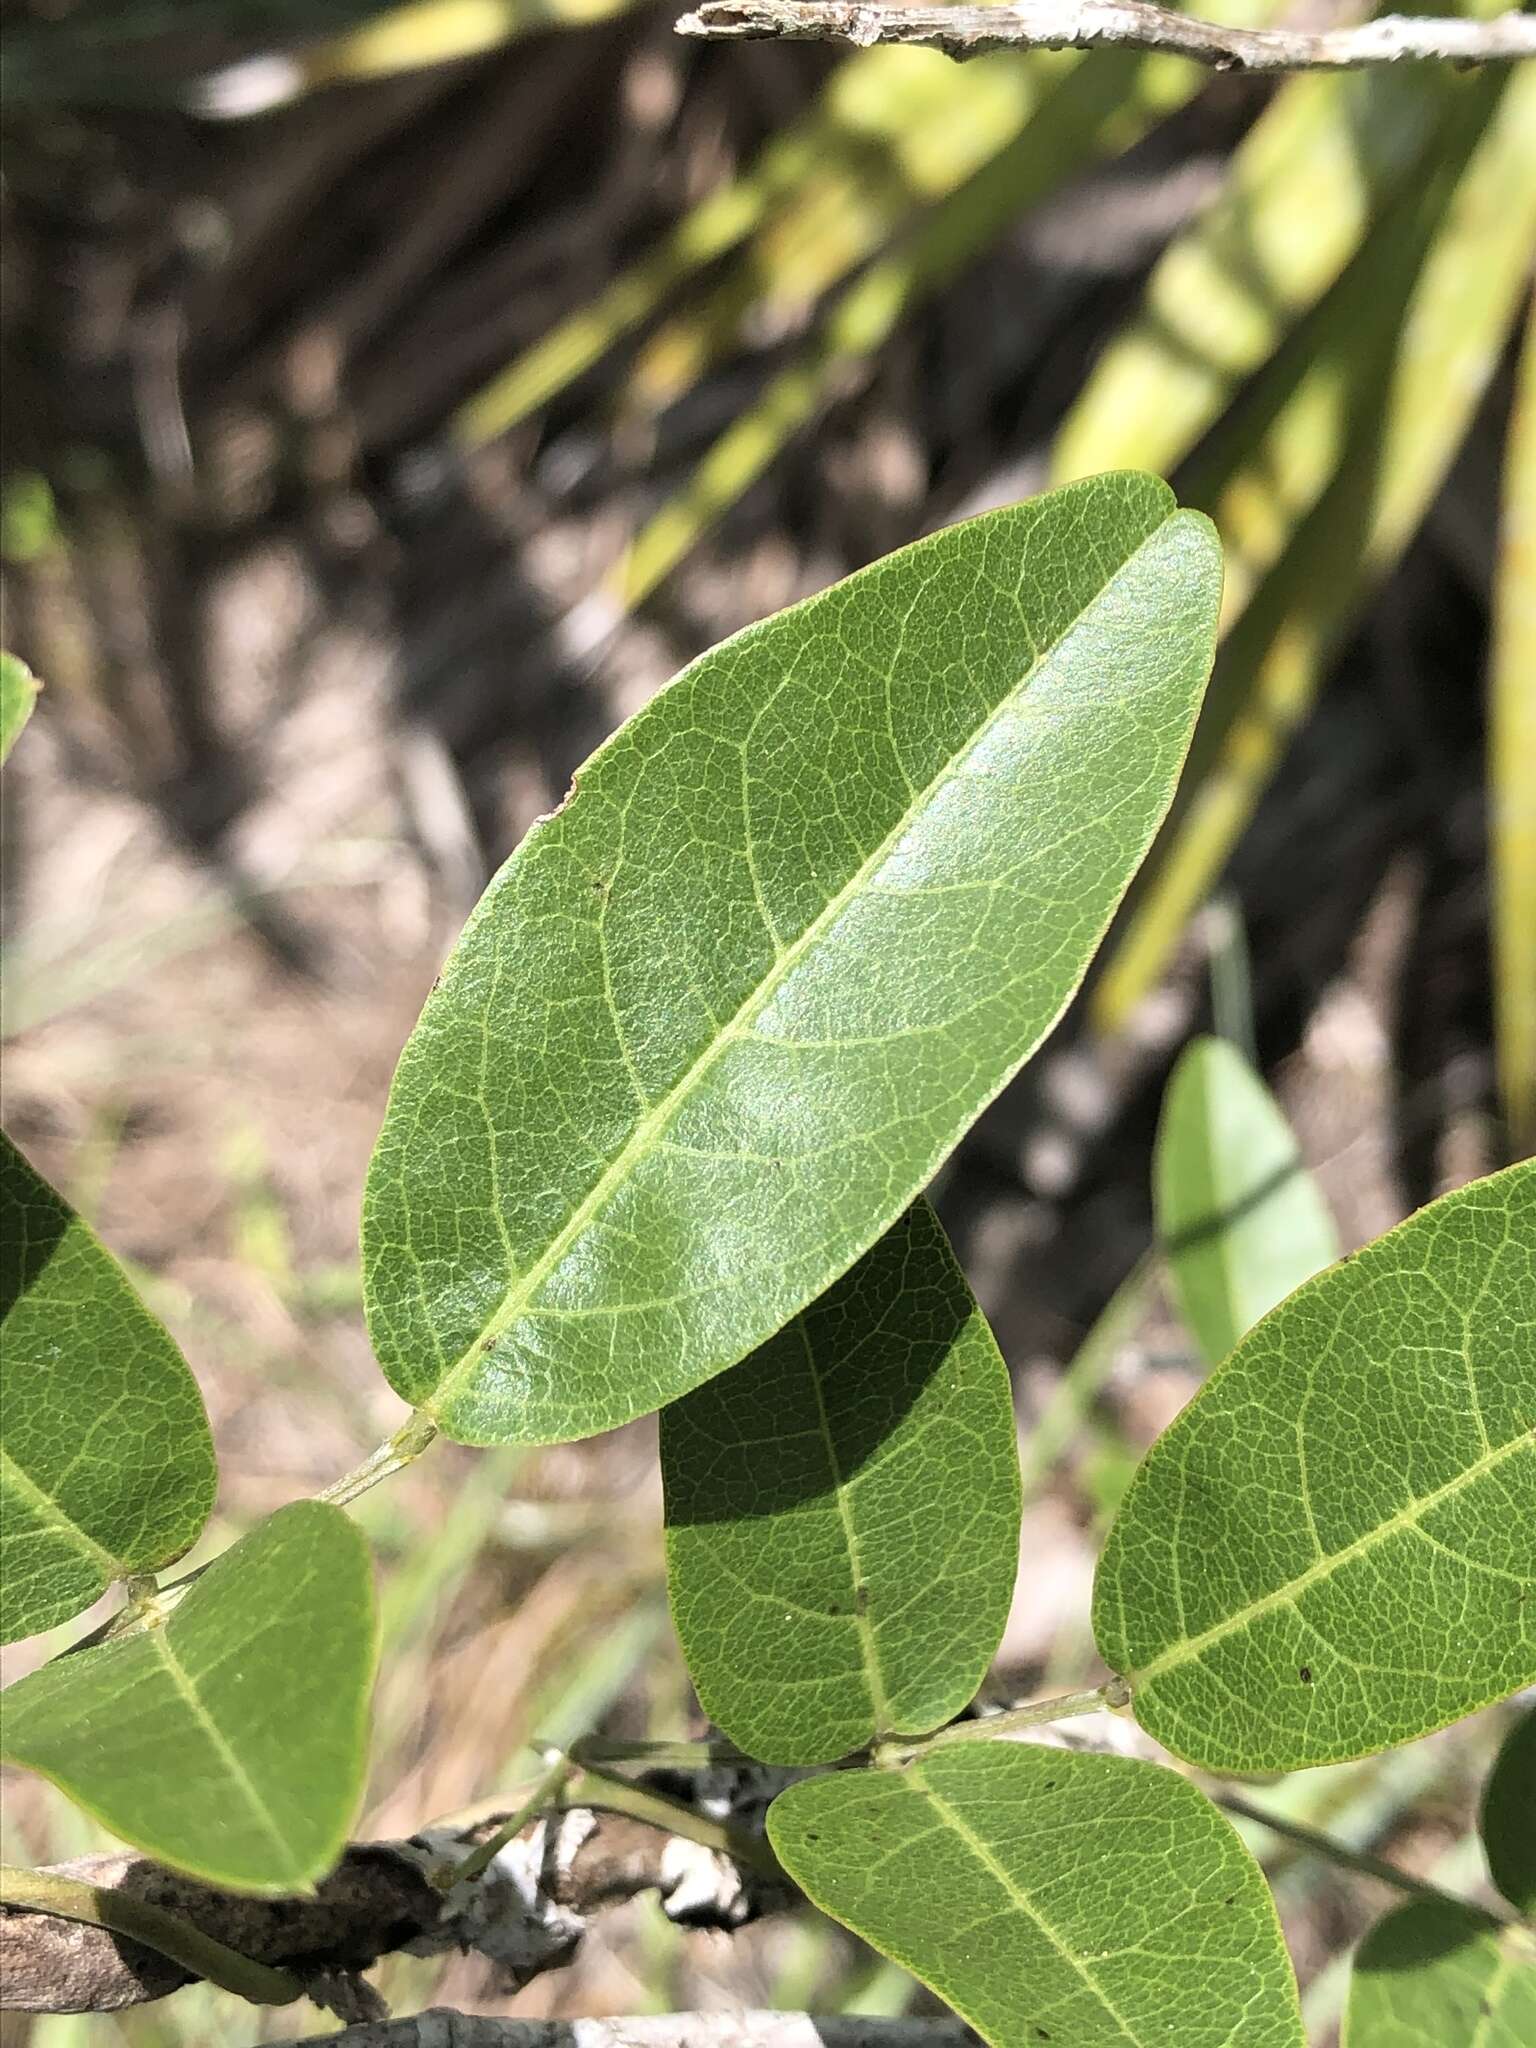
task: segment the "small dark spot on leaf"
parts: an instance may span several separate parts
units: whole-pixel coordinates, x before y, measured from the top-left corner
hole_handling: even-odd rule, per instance
[[[807,1842],[818,1843],[820,1839],[819,1832],[808,1831],[806,1837]]]
[[[867,1613],[869,1605],[869,1590],[867,1585],[860,1583],[855,1588],[854,1607],[856,1614],[862,1616]]]
[[[1232,1893],[1227,1895],[1223,1901],[1224,1906],[1228,1907],[1232,1906],[1235,1900],[1236,1894]]]
[[[1035,2031],[1037,2040],[1048,2041],[1052,2039],[1051,2034],[1045,2028],[1037,2028]]]
[[[1299,1669],[1299,1679],[1304,1684],[1309,1685],[1313,1684],[1313,1673],[1311,1667],[1303,1665]]]

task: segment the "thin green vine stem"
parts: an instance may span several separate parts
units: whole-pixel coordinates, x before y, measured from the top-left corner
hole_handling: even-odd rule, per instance
[[[503,1848],[515,1838],[530,1821],[558,1804],[561,1790],[575,1769],[570,1757],[555,1751],[546,1770],[520,1805],[493,1833],[458,1860],[445,1863],[431,1873],[431,1880],[437,1888],[445,1892],[479,1877]]]
[[[583,1806],[624,1815],[652,1825],[718,1853],[764,1877],[782,1879],[784,1874],[765,1838],[711,1818],[632,1781],[589,1765],[564,1785],[559,1802],[568,1807]]]
[[[358,1466],[315,1496],[319,1501],[337,1506],[346,1506],[384,1478],[408,1466],[430,1446],[439,1433],[436,1423],[417,1410],[408,1420]]]
[[[101,1927],[146,1945],[211,1984],[260,2005],[288,2005],[306,1994],[298,1976],[244,1957],[178,1917],[142,1899],[45,1872],[12,1866],[0,1866],[0,1904]]]
[[[1085,1714],[1126,1708],[1131,1700],[1131,1689],[1124,1679],[1116,1677],[1095,1688],[1030,1702],[1004,1712],[954,1723],[919,1741],[890,1741],[877,1745],[872,1758],[878,1766],[906,1765],[938,1749],[961,1743],[1009,1739],[1032,1729]]]
[[[1469,1900],[1428,1880],[1415,1877],[1390,1862],[1367,1851],[1358,1850],[1319,1829],[1270,1812],[1234,1792],[1222,1789],[1211,1792],[1216,1803],[1229,1813],[1259,1825],[1339,1867],[1371,1877],[1411,1897],[1430,1900],[1482,1914],[1490,1920],[1521,1927],[1528,1925],[1517,1912],[1501,1903],[1491,1904]]]

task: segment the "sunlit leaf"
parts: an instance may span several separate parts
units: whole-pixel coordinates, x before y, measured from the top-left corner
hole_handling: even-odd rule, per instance
[[[1302,2048],[1296,1986],[1271,1899],[1259,1870],[1224,1817],[1188,1781],[1157,1765],[1020,1744],[974,1741],[939,1749],[900,1770],[860,1770],[809,1778],[789,1788],[770,1807],[768,1833],[783,1864],[814,1903],[923,1980],[998,2048],[1234,2048]]]
[[[9,1641],[63,1622],[97,1598],[113,1580],[170,1563],[196,1540],[212,1506],[216,1473],[208,1424],[197,1386],[170,1336],[138,1299],[116,1260],[11,1144],[0,1134],[0,1596],[0,1640]]]
[[[1474,1909],[1436,1900],[1415,1901],[1384,1916],[1364,1939],[1356,1955],[1341,2035],[1341,2048],[1527,2048],[1536,2037],[1536,1936],[1525,1930],[1499,1927]]]
[[[1481,1830],[1491,1876],[1501,1893],[1520,1910],[1536,1919],[1536,1706],[1525,1710],[1506,1736],[1487,1781],[1481,1813]]]
[[[923,1733],[949,1719],[973,1697],[1003,1634],[1018,1560],[1019,1480],[1010,1384],[1003,1362],[931,1207],[920,1202],[833,1287],[751,1357],[661,1412],[669,1590],[678,1634],[704,1709],[736,1744],[767,1763],[831,1761],[884,1735]]]
[[[364,1256],[370,1331],[390,1382],[461,1441],[541,1441],[581,1436],[662,1405],[746,1355],[835,1279],[904,1210],[966,1126],[1046,1034],[1073,990],[1170,794],[1203,684],[1220,576],[1214,540],[1153,479],[1101,478],[933,536],[706,653],[597,753],[556,815],[537,826],[481,899],[402,1057],[365,1193]]]
[[[1339,1255],[1334,1225],[1315,1183],[1300,1159],[1294,1136],[1270,1093],[1233,1045],[1209,1037],[1189,1045],[1174,1069],[1165,1095],[1155,1157],[1154,1190],[1158,1233],[1180,1309],[1209,1363],[1218,1363],[1272,1306]]]
[[[333,1866],[362,1796],[375,1639],[371,1569],[364,1538],[342,1511],[316,1501],[286,1506],[213,1562],[160,1625],[57,1659],[5,1691],[3,1758],[42,1772],[113,1833],[163,1863],[231,1889],[281,1894],[306,1888]]]
[[[1536,1680],[1536,1227],[1536,1161],[1451,1193],[1290,1296],[1251,1332],[1146,1456],[1110,1532],[1096,1578],[1093,1625],[1102,1656],[1133,1683],[1135,1714],[1144,1727],[1178,1755],[1219,1771],[1286,1770],[1345,1760],[1416,1738]]]
[[[30,717],[39,692],[38,681],[20,660],[10,653],[0,653],[0,763],[4,762],[21,731]]]

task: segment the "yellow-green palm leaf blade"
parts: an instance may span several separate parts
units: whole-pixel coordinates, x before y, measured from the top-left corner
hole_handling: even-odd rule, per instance
[[[1536,1150],[1536,313],[1528,317],[1506,459],[1501,548],[1496,589],[1493,662],[1490,682],[1489,801],[1493,912],[1495,1021],[1499,1091],[1514,1148]]]
[[[1314,697],[1349,620],[1399,558],[1445,474],[1502,352],[1526,282],[1536,225],[1536,72],[1528,69],[1474,87],[1498,104],[1448,198],[1429,182],[1400,226],[1405,298],[1380,290],[1380,249],[1370,246],[1323,312],[1322,331],[1345,345],[1324,347],[1305,366],[1244,462],[1223,483],[1191,478],[1188,495],[1212,509],[1228,550],[1227,639],[1179,809],[1146,865],[1136,903],[1093,995],[1092,1014],[1100,1029],[1118,1030],[1166,966],[1189,920],[1217,879]],[[1422,262],[1417,261],[1413,220],[1436,222]],[[1297,355],[1310,357],[1317,335],[1303,328]],[[1383,319],[1392,325],[1385,361],[1379,352]],[[1478,111],[1470,101],[1454,117],[1466,124]]]

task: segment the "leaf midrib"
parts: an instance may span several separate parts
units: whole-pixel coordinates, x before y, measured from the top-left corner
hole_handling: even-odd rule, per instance
[[[81,1557],[107,1573],[108,1579],[116,1579],[125,1575],[129,1568],[125,1562],[92,1538],[67,1512],[56,1498],[41,1488],[7,1450],[0,1446],[0,1480],[12,1488],[40,1513],[52,1530],[66,1540]]]
[[[1035,1925],[1064,1963],[1074,1972],[1121,2031],[1125,2040],[1140,2048],[1141,2039],[1084,1962],[1047,1919],[979,1835],[963,1819],[917,1766],[912,1766],[912,1774],[946,1826],[951,1829],[997,1881],[1014,1904]]]
[[[144,1638],[156,1652],[185,1706],[205,1735],[245,1801],[259,1828],[278,1851],[281,1864],[290,1872],[295,1865],[291,1845],[274,1820],[245,1768],[201,1700],[196,1688],[167,1640],[167,1626],[151,1628]]]
[[[628,1137],[539,1257],[510,1284],[500,1304],[419,1406],[420,1413],[439,1418],[462,1380],[483,1364],[485,1354],[530,1305],[538,1289],[653,1143],[726,1047],[740,1038],[919,816],[1037,674],[1180,513],[1174,506],[1116,566],[1080,609],[1034,659],[919,793],[915,792],[897,822],[797,938],[779,952],[764,977],[653,1109],[639,1119]]]
[[[1196,1635],[1179,1639],[1145,1665],[1133,1668],[1129,1674],[1134,1684],[1142,1687],[1198,1658],[1220,1641],[1251,1626],[1280,1607],[1297,1602],[1313,1585],[1326,1581],[1337,1570],[1369,1552],[1380,1543],[1417,1526],[1424,1517],[1446,1500],[1452,1499],[1520,1450],[1536,1450],[1536,1442],[1528,1432],[1523,1432],[1483,1456],[1428,1495],[1416,1497],[1394,1515],[1377,1524],[1342,1549],[1322,1557],[1297,1577]]]
[[[827,1410],[821,1375],[806,1326],[802,1320],[797,1327],[814,1393],[818,1424],[833,1484],[834,1497],[848,1555],[852,1583],[854,1624],[877,1737],[896,1732],[870,1615],[862,1603],[866,1592],[860,1542]]]

